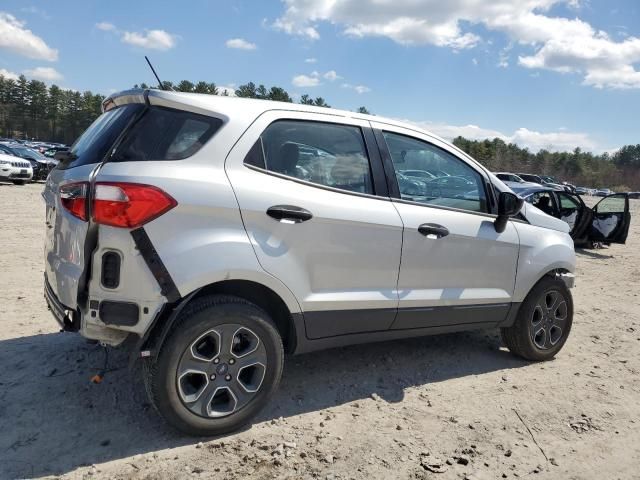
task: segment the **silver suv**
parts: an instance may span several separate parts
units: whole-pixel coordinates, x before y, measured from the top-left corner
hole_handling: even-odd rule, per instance
[[[573,310],[571,293],[575,255],[567,224],[525,203],[484,167],[447,142],[413,126],[378,117],[295,104],[150,90],[116,93],[104,101],[102,114],[67,152],[58,153],[59,165],[49,176],[43,195],[46,201],[45,292],[50,309],[63,328],[112,346],[127,345],[133,358],[143,358],[145,382],[152,402],[167,422],[187,433],[207,435],[228,432],[251,420],[277,388],[282,372],[284,355],[353,344],[482,328],[500,328],[507,348],[527,360],[550,360],[563,346],[571,329]]]

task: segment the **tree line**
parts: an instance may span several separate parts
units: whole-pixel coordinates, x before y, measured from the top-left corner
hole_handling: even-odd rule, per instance
[[[607,187],[617,191],[640,191],[640,144],[624,146],[613,154],[605,153],[596,155],[582,150],[578,147],[571,152],[553,152],[543,149],[535,153],[512,143],[507,143],[498,138],[482,140],[470,140],[459,136],[452,142],[459,148],[493,171],[505,171],[515,173],[532,173],[552,176],[561,181],[567,181],[576,185],[596,188]]]
[[[515,144],[505,142],[498,138],[479,141],[457,137],[453,143],[493,171],[527,172],[549,175],[577,184],[593,187],[608,187],[617,190],[640,190],[640,145],[626,145],[614,153],[593,154],[577,148],[571,152],[552,152],[544,150],[534,153]],[[28,79],[24,76],[14,79],[0,75],[0,137],[49,141],[71,144],[91,123],[101,112],[101,106],[104,96],[90,91],[81,92],[68,89],[62,89],[56,85],[47,86],[44,82]],[[269,88],[250,82],[235,88],[234,95],[241,97],[293,102],[291,95],[283,87],[273,86]],[[228,90],[209,82],[193,82],[183,80],[177,83],[163,82],[163,88],[179,91],[228,96]],[[299,98],[298,103],[323,107],[331,107],[324,98],[305,95]],[[356,110],[361,113],[370,113],[364,106]],[[134,87],[153,88],[143,83]]]

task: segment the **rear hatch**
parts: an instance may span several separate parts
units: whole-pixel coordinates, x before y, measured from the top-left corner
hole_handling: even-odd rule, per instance
[[[87,188],[83,194],[88,194],[88,185],[99,168],[100,164],[110,153],[126,129],[144,109],[144,98],[140,94],[137,103],[128,103],[121,106],[114,105],[93,122],[49,175],[43,193],[46,206],[46,225],[44,254],[46,280],[61,303],[73,311],[78,307],[79,296],[83,291],[88,272],[88,260],[95,245],[91,240],[92,235],[90,223],[77,216],[88,218],[90,213],[88,201],[82,199],[83,188]],[[71,203],[76,211],[76,216],[72,215],[68,209]],[[62,202],[66,202],[66,209]]]

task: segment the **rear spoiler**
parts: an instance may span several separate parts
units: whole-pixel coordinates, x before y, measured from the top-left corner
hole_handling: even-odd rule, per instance
[[[102,111],[105,112],[117,107],[127,104],[134,103],[138,103],[163,107],[178,109],[195,113],[220,118],[225,124],[229,120],[228,116],[220,113],[214,108],[209,108],[203,105],[202,97],[217,97],[213,96],[160,90],[156,89],[132,89],[113,94],[104,100],[102,104]],[[255,116],[262,112],[258,111]]]
[[[102,111],[105,112],[122,105],[132,103],[147,103],[148,89],[132,89],[113,94],[106,98],[102,103]]]

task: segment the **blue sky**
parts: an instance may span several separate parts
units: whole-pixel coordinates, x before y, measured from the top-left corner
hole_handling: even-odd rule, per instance
[[[230,88],[249,81],[285,87],[292,95],[323,96],[332,106],[352,110],[362,105],[379,115],[412,121],[448,138],[461,134],[471,138],[500,137],[530,148],[570,149],[577,145],[597,153],[640,141],[640,3],[635,0],[495,0],[491,2],[424,0],[260,0],[193,0],[180,7],[176,1],[53,1],[3,0],[0,6],[0,71],[7,75],[24,74],[69,88],[107,93],[154,81],[142,57],[149,54],[163,80],[206,80]]]

